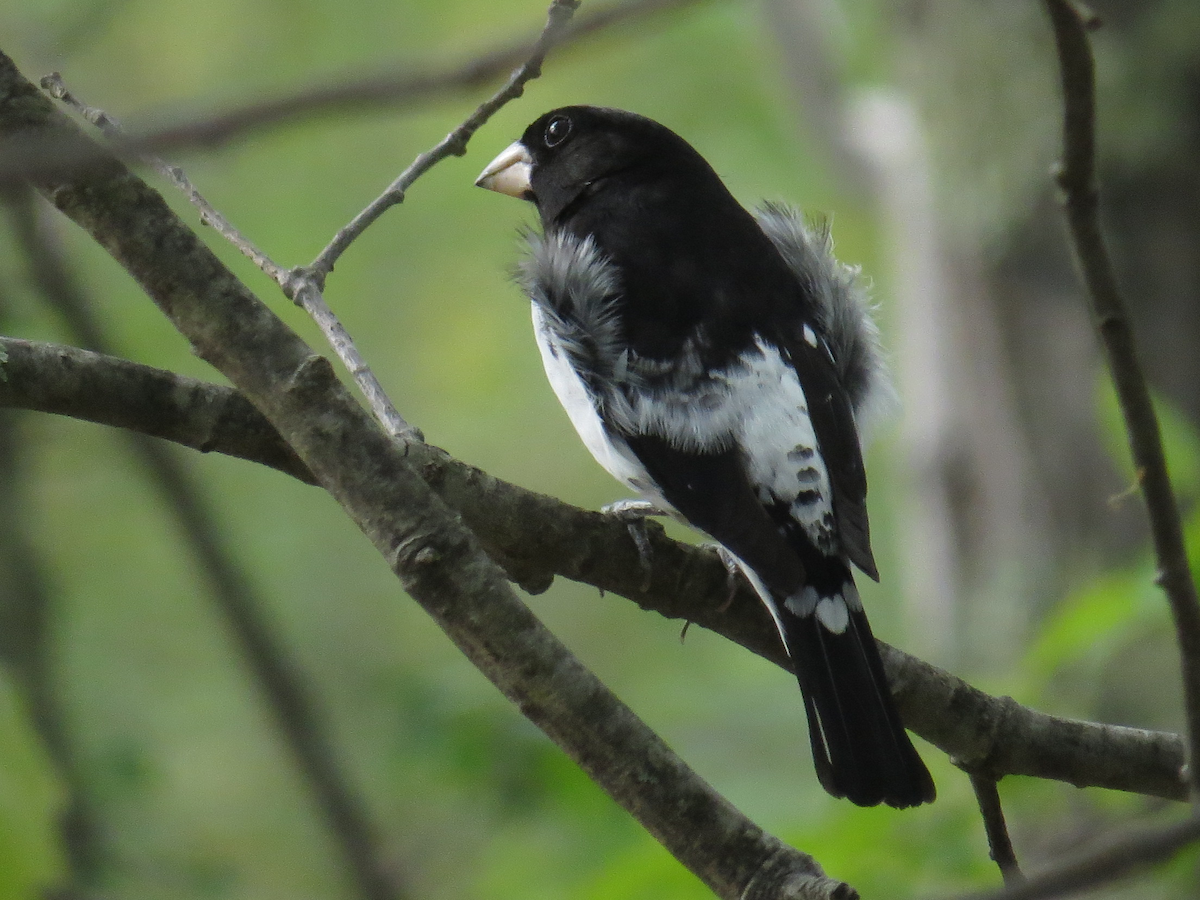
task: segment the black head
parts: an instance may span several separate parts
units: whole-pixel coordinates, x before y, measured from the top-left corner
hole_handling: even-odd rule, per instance
[[[550,111],[533,122],[518,141],[501,153],[482,173],[476,184],[535,202],[544,224],[555,222],[578,201],[617,184],[624,187],[669,177],[718,179],[709,166],[689,144],[673,132],[653,120],[621,110],[587,106],[569,106]]]

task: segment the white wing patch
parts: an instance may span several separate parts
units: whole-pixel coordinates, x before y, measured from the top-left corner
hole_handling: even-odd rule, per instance
[[[840,262],[834,255],[828,222],[806,222],[803,216],[791,208],[777,204],[768,204],[754,213],[758,223],[814,302],[817,327],[823,336],[843,386],[850,395],[854,417],[861,437],[868,432],[870,424],[882,421],[897,410],[899,400],[888,374],[878,330],[873,320],[868,288],[858,269]]]
[[[757,352],[744,360],[745,372],[735,380],[735,403],[742,412],[741,433],[738,443],[743,450],[751,483],[758,485],[763,503],[782,502],[789,504],[792,517],[819,549],[831,554],[837,551],[830,478],[819,449],[805,394],[794,369],[783,357],[778,349],[759,338],[756,343]]]
[[[844,633],[849,623],[850,610],[861,611],[862,607],[857,590],[852,581],[847,581],[843,586],[841,593],[830,596],[819,597],[815,589],[806,585],[798,594],[787,598],[785,604],[788,610],[799,616],[807,616],[814,615],[824,628],[833,633],[838,634]]]
[[[816,614],[819,621],[829,631],[838,634],[844,633],[849,623],[849,613],[844,599],[840,596],[822,598],[817,605]]]

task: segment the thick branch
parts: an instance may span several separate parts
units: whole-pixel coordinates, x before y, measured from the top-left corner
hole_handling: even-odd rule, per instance
[[[673,541],[651,523],[649,537],[654,566],[646,584],[636,549],[623,523],[499,480],[428,445],[410,445],[408,455],[423,478],[475,533],[486,550],[528,591],[545,590],[556,574],[632,599],[644,608],[711,629],[786,669],[789,665],[772,624],[751,590],[743,584],[728,607],[725,566],[710,552]],[[1176,735],[1058,718],[1029,709],[1008,698],[992,697],[944,671],[882,643],[885,662],[907,726],[966,767],[1002,775],[1018,774],[1184,800],[1182,743]],[[150,433],[200,449],[228,453],[267,464],[307,480],[307,470],[278,464],[283,441],[269,424],[232,388],[205,384],[155,369],[55,345],[0,339],[0,354],[7,352],[9,363],[0,362],[0,405],[56,412]]]
[[[427,610],[472,662],[680,860],[723,898],[749,896],[764,874],[786,872],[788,889],[758,896],[828,898],[853,896],[849,888],[824,878],[814,860],[791,849],[750,822],[685,765],[547,631],[519,600],[460,519],[428,489],[405,454],[352,399],[329,367],[259,301],[220,262],[153,191],[112,158],[98,158],[83,171],[37,179],[35,187],[89,233],[127,269],[202,357],[215,366],[261,411],[386,559],[409,594]],[[87,140],[0,54],[0,136],[30,130],[71,147]]]
[[[310,484],[315,483],[310,472],[275,430],[245,398],[232,389],[117,358],[62,345],[0,337],[0,406],[54,413],[166,439],[201,452],[215,452],[268,465]]]
[[[1095,158],[1095,101],[1094,62],[1087,33],[1094,21],[1071,0],[1045,0],[1056,38],[1064,98],[1064,151],[1058,179],[1075,254],[1100,333],[1125,423],[1134,463],[1146,502],[1158,567],[1157,582],[1162,586],[1170,603],[1179,645],[1188,727],[1188,744],[1193,798],[1200,803],[1200,665],[1200,605],[1186,552],[1181,522],[1164,455],[1159,427],[1148,387],[1138,359],[1132,329],[1099,224]]]

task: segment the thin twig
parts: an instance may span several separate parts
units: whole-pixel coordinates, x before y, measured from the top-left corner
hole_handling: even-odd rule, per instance
[[[998,891],[968,895],[959,900],[1042,900],[1046,898],[1071,896],[1100,885],[1107,884],[1155,864],[1166,862],[1186,847],[1200,840],[1200,816],[1191,816],[1181,822],[1144,828],[1127,834],[1111,837],[1079,854],[1057,863],[1050,869]]]
[[[182,170],[148,151],[134,151],[136,158],[148,165],[180,190],[200,212],[202,222],[213,228],[277,283],[283,284],[287,276],[286,270],[274,262],[234,226],[201,195]],[[41,78],[40,84],[51,96],[75,110],[80,116],[100,130],[111,142],[118,143],[124,142],[124,132],[119,122],[105,111],[85,103],[67,88],[60,74],[56,72]]]
[[[1005,886],[1012,886],[1024,880],[1010,837],[999,795],[997,778],[993,775],[970,769],[968,773],[985,827],[990,856],[998,864]]]
[[[143,131],[131,127],[110,148],[126,159],[136,159],[141,153],[170,154],[196,147],[211,149],[259,131],[314,119],[320,116],[409,107],[456,92],[477,88],[512,70],[530,55],[536,41],[511,42],[453,67],[413,70],[407,66],[388,68],[375,75],[354,78],[332,84],[324,83],[278,98],[255,102],[206,117],[196,118],[160,129]],[[43,143],[30,134],[0,149],[0,184],[19,183],[25,178],[42,176],[100,159],[94,147],[71,148]],[[559,42],[560,47],[581,43],[585,39],[627,23],[698,3],[700,0],[625,0],[591,11],[573,20]]]
[[[1158,568],[1156,580],[1165,592],[1171,608],[1179,645],[1188,730],[1187,739],[1193,800],[1200,803],[1200,605],[1186,552],[1177,503],[1166,465],[1158,423],[1150,393],[1137,356],[1134,337],[1099,224],[1095,153],[1095,66],[1087,31],[1098,23],[1089,12],[1069,0],[1045,0],[1055,34],[1064,98],[1064,155],[1057,176],[1074,249],[1098,327],[1124,419],[1135,467],[1141,474],[1140,483],[1146,503]]]
[[[152,131],[130,130],[118,146],[134,152],[173,153],[193,147],[212,149],[260,130],[306,121],[323,115],[395,109],[484,86],[529,59],[543,41],[544,35],[504,44],[451,67],[415,71],[407,65],[332,84],[323,83],[283,97],[248,103],[244,106]],[[623,24],[694,4],[699,0],[626,0],[595,8],[573,19],[556,37],[556,46],[572,45]]]
[[[421,438],[419,430],[409,425],[398,411],[361,355],[347,331],[325,302],[321,292],[312,279],[302,275],[303,270],[289,270],[279,265],[234,226],[201,195],[181,169],[147,152],[137,152],[136,156],[176,186],[200,212],[202,222],[210,226],[277,283],[284,292],[307,311],[320,327],[331,347],[353,377],[375,415],[393,437],[406,441]],[[122,140],[123,133],[118,122],[103,110],[86,104],[68,89],[58,74],[54,73],[41,79],[41,86],[54,97],[77,111],[84,119],[98,128],[111,140]]]
[[[407,189],[430,168],[449,156],[464,154],[471,136],[502,106],[521,95],[527,82],[539,76],[546,53],[559,41],[579,4],[579,0],[553,0],[542,32],[525,62],[512,73],[503,87],[481,105],[465,120],[432,149],[423,153],[381,194],[340,230],[309,266],[294,269],[284,287],[285,293],[314,319],[349,370],[388,433],[404,442],[423,439],[421,433],[407,424],[399,414],[323,296],[325,280],[340,257],[359,236],[391,207],[403,202]]]
[[[470,138],[496,112],[510,101],[521,96],[526,83],[540,76],[543,62],[548,51],[560,41],[572,17],[579,6],[579,0],[553,0],[548,12],[546,25],[525,62],[512,72],[505,84],[432,149],[423,153],[375,200],[356,216],[348,225],[341,229],[307,269],[319,287],[323,287],[324,279],[350,244],[389,208],[403,201],[407,189],[430,168],[447,157],[464,155]]]
[[[442,159],[465,153],[469,140],[501,107],[522,94],[526,83],[539,76],[546,54],[563,36],[580,0],[553,0],[542,32],[525,61],[510,76],[505,84],[432,149],[423,153],[376,199],[344,226],[310,265],[286,271],[242,234],[198,193],[181,169],[142,151],[136,155],[177,186],[201,212],[202,218],[281,286],[284,292],[318,324],[336,355],[343,362],[386,431],[404,444],[424,437],[402,417],[323,295],[325,280],[342,254],[386,210],[402,202],[409,187]],[[111,139],[125,140],[122,132],[115,120],[103,111],[83,103],[66,88],[57,73],[42,79],[42,86],[56,98],[70,105]]]

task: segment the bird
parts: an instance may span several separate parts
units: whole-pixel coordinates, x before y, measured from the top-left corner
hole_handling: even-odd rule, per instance
[[[539,117],[483,170],[476,185],[534,203],[542,229],[524,228],[526,248],[515,277],[531,300],[534,331],[548,380],[584,444],[601,466],[639,496],[643,510],[676,516],[711,538],[746,577],[769,611],[800,683],[817,777],[827,793],[862,806],[914,807],[935,800],[935,784],[899,718],[851,568],[879,580],[870,542],[860,428],[893,395],[869,301],[858,270],[835,259],[828,225],[808,221],[793,208],[772,202],[752,213],[740,205],[708,162],[684,139],[655,120],[623,110],[579,105],[557,108]]]

